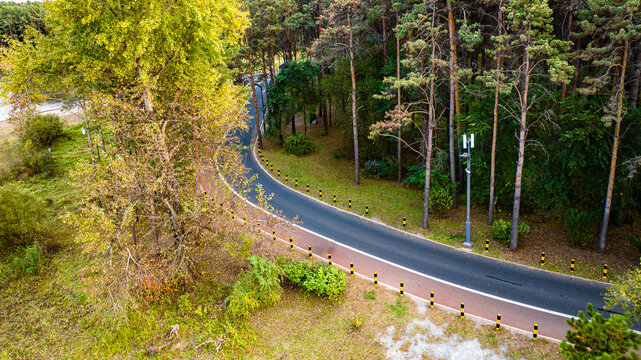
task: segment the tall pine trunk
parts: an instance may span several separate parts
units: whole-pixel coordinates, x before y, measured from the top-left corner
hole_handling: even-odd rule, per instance
[[[524,51],[524,55],[522,67],[524,68],[523,93],[520,102],[521,111],[520,124],[518,154],[516,173],[514,199],[512,217],[512,223],[510,243],[510,248],[513,252],[517,249],[518,243],[518,236],[519,216],[522,187],[522,175],[523,171],[525,146],[527,127],[527,114],[529,106],[528,96],[530,77],[530,55],[527,46]]]
[[[385,65],[387,58],[387,39],[386,18],[386,10],[387,9],[383,8],[382,21],[382,27],[383,35],[382,33],[383,53],[383,65]]]
[[[604,253],[608,225],[611,207],[617,158],[619,143],[620,130],[622,120],[623,100],[625,88],[625,77],[629,47],[629,39],[626,37],[624,48],[624,52],[619,80],[617,96],[617,112],[615,120],[615,131],[613,139],[613,145],[606,198],[604,213],[598,247],[598,253]]]
[[[456,65],[455,61],[456,57],[456,49],[455,47],[453,9],[451,0],[447,0],[448,14],[448,23],[450,48],[449,69],[450,73],[449,106],[449,144],[450,166],[450,178],[452,190],[452,195],[453,201],[452,208],[457,208],[456,171],[456,166],[457,162],[454,137],[454,119],[456,106],[455,91],[456,76],[455,78]]]
[[[249,73],[251,85],[253,99],[255,114],[256,129],[258,137],[258,144],[260,149],[263,148],[261,131],[260,130],[260,126],[258,118],[259,116],[257,102],[256,92],[253,74],[251,57],[251,53],[249,49],[249,45],[247,33],[246,32],[245,37],[246,43],[248,47],[248,51],[247,55],[248,57]]]
[[[350,68],[352,87],[352,91],[351,95],[352,99],[353,134],[354,138],[354,151],[355,173],[355,184],[359,185],[359,147],[358,142],[357,119],[357,104],[356,83],[354,63],[353,38],[353,30],[351,24],[351,16],[348,10],[347,16],[349,31],[349,48],[350,64]]]
[[[402,178],[402,143],[401,138],[402,134],[400,125],[398,129],[397,150],[397,181],[400,185]],[[396,46],[397,74],[397,78],[400,82],[400,38],[396,35]],[[401,90],[400,85],[397,90],[397,107],[400,112],[401,106]],[[397,11],[396,15],[397,25],[399,19]]]
[[[427,140],[425,146],[426,150],[425,155],[425,165],[426,169],[424,190],[423,211],[422,227],[426,230],[429,226],[429,204],[431,184],[431,164],[433,144],[432,140],[433,138],[433,130],[435,122],[434,91],[434,78],[430,77],[429,105],[427,131]],[[432,47],[431,66],[430,73],[434,74],[436,69],[435,62],[435,56],[436,46],[433,34],[431,43]],[[432,25],[432,29],[434,26],[434,10],[433,8]]]
[[[497,53],[496,75],[495,82],[496,80],[493,117],[493,124],[492,141],[490,175],[489,203],[488,214],[488,223],[493,223],[493,214],[495,206],[495,175],[496,153],[496,149],[498,126],[498,115],[499,97],[500,93],[499,90],[500,72],[502,68],[502,55]],[[498,35],[502,36],[502,7],[503,1],[499,1],[498,24]]]

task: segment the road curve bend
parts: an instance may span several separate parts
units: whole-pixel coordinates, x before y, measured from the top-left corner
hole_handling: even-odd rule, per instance
[[[333,207],[296,191],[283,184],[262,167],[254,152],[252,135],[255,131],[254,108],[251,99],[248,108],[250,115],[248,121],[249,131],[239,135],[242,147],[241,155],[250,177],[256,176],[256,183],[261,184],[265,194],[273,194],[270,205],[289,219],[297,217],[300,223],[298,234],[276,234],[284,240],[293,237],[296,246],[305,250],[311,245],[315,255],[325,258],[331,253],[334,264],[347,268],[353,263],[356,272],[371,279],[376,271],[379,282],[397,289],[403,280],[406,293],[428,300],[431,292],[435,292],[435,302],[440,306],[459,311],[461,303],[465,303],[465,313],[493,321],[500,312],[502,316],[502,324],[531,333],[534,325],[538,323],[540,336],[556,339],[563,339],[568,328],[565,322],[566,318],[574,315],[591,303],[598,309],[603,309],[603,294],[608,286],[603,283],[537,269],[507,262],[464,251],[400,231]],[[256,206],[256,193],[251,193],[244,199]],[[259,98],[259,112],[262,113],[262,104]],[[271,233],[271,229],[263,227],[263,231]]]

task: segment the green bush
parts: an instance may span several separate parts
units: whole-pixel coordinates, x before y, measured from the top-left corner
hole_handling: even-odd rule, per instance
[[[345,274],[335,267],[329,266],[325,264],[315,264],[311,262],[303,261],[291,261],[283,265],[284,276],[292,283],[301,287],[306,291],[314,293],[319,296],[326,296],[332,301],[337,301],[344,290],[345,284]]]
[[[288,137],[284,140],[283,146],[286,151],[297,156],[301,156],[311,152],[313,149],[313,144],[308,137],[302,134],[296,134]]]
[[[51,146],[55,140],[63,135],[64,123],[60,120],[58,116],[52,115],[36,115],[24,121],[21,137],[22,142],[30,141],[38,148],[42,149]]]
[[[595,359],[639,359],[638,355],[633,351],[639,348],[641,337],[629,328],[634,324],[629,321],[629,315],[611,314],[607,319],[592,306],[588,303],[586,312],[579,311],[578,318],[571,318],[566,320],[571,330],[567,332],[565,340],[560,343],[561,353],[569,360]]]
[[[249,260],[251,266],[251,270],[240,275],[233,287],[231,293],[228,298],[229,302],[227,312],[228,315],[235,318],[246,318],[255,310],[262,307],[272,305],[276,303],[280,300],[282,293],[281,281],[280,278],[282,271],[276,263],[268,259],[260,257],[250,257]]]
[[[440,213],[449,209],[450,209],[453,204],[453,199],[451,195],[451,185],[449,175],[445,173],[437,168],[430,171],[430,196],[429,205],[430,209],[436,213]],[[413,165],[408,167],[408,174],[402,183],[407,186],[412,186],[421,189],[425,186],[425,167],[421,165]]]
[[[499,220],[494,221],[492,228],[492,234],[493,238],[497,240],[503,244],[507,244],[510,240],[512,224],[510,221],[506,221],[501,219],[497,219]],[[518,233],[529,233],[530,229],[528,225],[524,221],[518,225]]]
[[[573,209],[570,209],[567,213],[564,223],[564,225],[570,236],[570,240],[574,245],[587,246],[592,242],[594,238],[590,231],[590,229],[593,225],[595,221],[595,215]]]
[[[45,239],[50,233],[51,226],[42,200],[30,192],[22,190],[18,187],[14,185],[5,185],[0,187],[0,246],[5,247],[23,245],[27,245]]]
[[[341,149],[339,149],[335,151],[332,151],[332,157],[336,159],[346,159],[346,155],[343,153]]]
[[[634,234],[629,236],[628,237],[629,242],[635,247],[640,255],[641,255],[641,238],[638,234]]]
[[[38,174],[49,175],[54,165],[53,159],[47,150],[40,150],[28,139],[22,146],[20,154],[22,158],[22,161],[14,170],[17,175],[27,174],[32,176]]]
[[[16,273],[20,272],[25,274],[32,275],[36,275],[39,273],[43,263],[42,255],[43,251],[42,247],[37,242],[23,249],[20,249],[19,252],[25,252],[21,257],[16,257],[13,259],[13,263]]]
[[[386,179],[395,177],[397,173],[397,168],[396,163],[385,160],[369,160],[365,162],[363,171],[366,177],[375,178],[381,178]]]

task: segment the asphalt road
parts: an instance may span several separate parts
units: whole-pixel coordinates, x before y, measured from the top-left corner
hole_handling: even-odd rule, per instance
[[[261,184],[266,194],[274,194],[270,204],[288,218],[298,217],[302,227],[350,247],[416,272],[440,279],[474,291],[545,310],[574,316],[590,302],[598,309],[603,309],[603,294],[606,289],[606,284],[514,264],[463,251],[411,235],[336,209],[316,201],[285,186],[266,174],[251,152],[252,136],[255,126],[253,104],[250,102],[249,132],[240,135],[242,145],[246,147],[242,152],[244,164],[249,170],[249,176],[257,176],[256,182]],[[256,204],[255,194],[250,194],[247,200]],[[318,193],[317,187],[313,187],[312,194]],[[262,105],[258,109],[262,114]]]

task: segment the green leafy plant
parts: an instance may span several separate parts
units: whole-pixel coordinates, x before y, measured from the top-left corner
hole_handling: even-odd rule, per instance
[[[493,238],[503,244],[508,244],[511,234],[512,222],[499,219],[494,222],[492,228],[492,234]],[[528,225],[524,221],[518,225],[518,233],[529,233],[530,229]]]
[[[638,234],[634,234],[629,236],[628,237],[629,242],[636,248],[639,254],[641,254],[641,238]]]
[[[580,311],[577,318],[571,318],[566,320],[570,328],[566,335],[566,339],[560,344],[561,352],[569,360],[597,359],[639,359],[639,355],[629,350],[638,349],[641,336],[630,330],[632,324],[628,319],[630,315],[611,314],[607,320],[589,303],[586,312]]]
[[[64,123],[60,120],[58,116],[52,115],[36,115],[27,119],[26,119],[22,126],[22,130],[20,138],[22,142],[31,141],[36,148],[42,149],[52,145],[55,140],[63,136]]]
[[[451,184],[448,175],[441,170],[437,168],[431,171],[430,178],[430,194],[429,205],[430,209],[436,213],[440,213],[449,209],[450,209],[453,204],[453,199],[451,195]],[[422,189],[425,184],[425,167],[422,165],[412,165],[408,167],[408,174],[402,183],[407,186],[411,186]]]
[[[16,272],[19,272],[30,275],[37,275],[40,271],[43,264],[43,259],[42,254],[43,250],[41,246],[37,242],[23,249],[24,254],[20,257],[14,257],[13,262]]]
[[[397,168],[395,163],[390,161],[384,160],[369,160],[365,162],[363,171],[365,176],[378,179],[381,178],[385,179],[388,178],[392,178],[396,176]]]
[[[295,134],[288,137],[284,140],[283,147],[286,151],[297,156],[301,156],[313,151],[313,144],[308,137],[302,134]]]
[[[581,246],[587,246],[592,242],[594,238],[590,232],[590,229],[595,222],[595,218],[594,214],[590,214],[585,212],[574,209],[570,209],[567,213],[564,223],[566,229],[570,235],[570,239],[573,244]]]
[[[14,185],[5,185],[0,187],[0,246],[4,247],[8,246],[27,245],[40,240],[44,240],[51,234],[51,226],[42,200],[30,192],[25,191]]]
[[[609,310],[612,309],[619,308],[630,314],[632,321],[641,321],[641,267],[634,269],[630,270],[625,274],[617,279],[612,286],[608,287],[604,297],[605,303],[605,308]]]
[[[54,162],[48,150],[43,150],[34,145],[31,140],[28,140],[21,145],[20,152],[21,162],[14,167],[14,173],[17,175],[27,174],[32,176],[39,174],[49,175],[49,174],[53,167]]]
[[[373,290],[366,290],[368,291],[363,291],[363,298],[365,298],[367,300],[375,300],[376,298],[376,292]]]
[[[335,151],[332,151],[332,157],[336,159],[346,159],[346,155],[343,153],[341,149],[339,149]]]
[[[400,318],[404,317],[408,314],[409,310],[409,306],[404,302],[402,301],[400,297],[399,296],[394,304],[387,304],[387,306],[388,310],[396,316]]]
[[[246,318],[254,311],[259,308],[272,305],[276,303],[280,300],[282,294],[281,279],[282,270],[277,263],[268,259],[261,257],[250,257],[249,260],[251,267],[250,271],[242,273],[238,278],[232,289],[231,293],[228,298],[229,302],[227,310],[227,314],[231,317],[236,318]]]
[[[337,301],[343,292],[345,287],[345,274],[335,267],[329,266],[325,264],[315,264],[311,262],[303,261],[291,261],[283,265],[284,276],[292,283],[301,287],[305,290],[314,293],[319,296],[326,296],[332,301]]]

